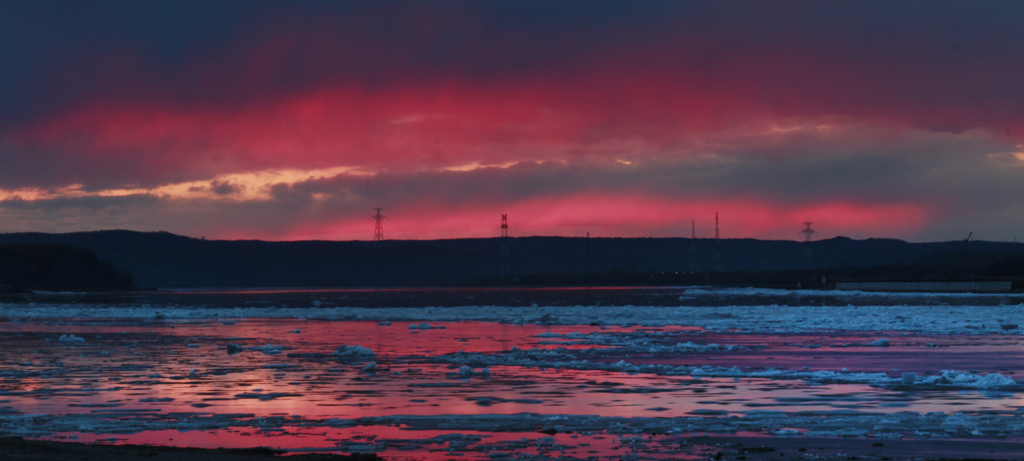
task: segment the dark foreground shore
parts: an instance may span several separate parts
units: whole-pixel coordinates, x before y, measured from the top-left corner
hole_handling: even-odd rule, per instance
[[[285,459],[289,461],[368,461],[384,459],[374,454],[339,455],[335,454],[306,454],[281,456],[286,452],[265,448],[231,449],[209,449],[138,445],[99,445],[79,443],[27,440],[16,437],[0,437],[0,460],[11,461],[49,460],[90,461],[113,461],[145,459],[150,460],[231,461]]]
[[[854,437],[825,438],[797,436],[789,437],[769,437],[715,436],[692,437],[688,443],[705,447],[704,454],[713,460],[769,460],[802,459],[829,460],[892,461],[963,461],[986,460],[1024,460],[1024,444],[1013,442],[964,440],[960,439],[928,440],[874,439]]]
[[[689,438],[681,447],[680,453],[711,460],[765,460],[792,459],[886,461],[906,460],[923,461],[936,460],[951,461],[1024,459],[1024,445],[1012,442],[980,442],[965,440],[880,440],[853,438],[699,436]],[[339,460],[367,461],[388,459],[374,454],[306,454],[286,455],[286,452],[264,448],[232,449],[209,449],[138,445],[107,445],[29,440],[16,437],[0,437],[0,459],[7,461],[37,460],[112,461],[145,459],[151,460],[230,461],[253,460],[320,461]]]

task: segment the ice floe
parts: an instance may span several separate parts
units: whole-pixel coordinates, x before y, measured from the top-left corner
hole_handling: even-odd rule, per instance
[[[56,416],[33,414],[0,414],[0,435],[47,435],[60,432],[111,433],[127,434],[153,430],[204,431],[229,428],[274,430],[323,427],[386,426],[398,425],[411,430],[439,430],[493,432],[536,432],[547,429],[556,433],[575,432],[586,434],[601,431],[616,435],[671,434],[761,432],[809,436],[854,436],[878,438],[899,438],[906,435],[977,437],[995,435],[1024,434],[1024,426],[1015,415],[944,413],[940,412],[884,414],[850,411],[827,411],[792,414],[775,411],[753,411],[742,416],[725,418],[701,415],[674,417],[605,417],[594,415],[558,415],[527,413],[507,414],[483,414],[399,415],[364,417],[355,419],[331,418],[324,419],[276,416],[258,417],[252,414],[234,413],[215,414],[187,412],[168,414],[137,410],[126,410],[119,413],[106,412],[69,414]],[[238,394],[234,398],[266,401],[299,396],[295,394],[250,392]],[[498,397],[473,397],[479,406],[487,406],[508,400]],[[530,399],[518,399],[522,404],[541,403]]]
[[[411,330],[420,330],[441,329],[445,329],[445,326],[435,326],[425,322],[421,322],[418,324],[410,324],[407,328]]]
[[[468,353],[464,351],[427,358],[423,360],[461,365],[463,369],[473,366],[497,366],[495,365],[584,370],[598,370],[675,376],[748,378],[753,379],[793,379],[816,383],[862,384],[883,387],[894,387],[902,385],[930,386],[937,388],[966,389],[1007,389],[1024,390],[1023,386],[1012,379],[998,373],[984,375],[958,371],[943,371],[937,376],[919,377],[917,373],[903,373],[899,378],[880,372],[874,373],[854,372],[844,369],[840,371],[824,370],[754,369],[746,370],[736,366],[729,367],[698,366],[631,363],[625,360],[615,362],[595,361],[580,358],[573,353],[581,352],[567,349],[513,349],[504,353]]]
[[[1017,387],[1018,383],[1011,378],[998,373],[983,375],[960,371],[950,370],[943,370],[939,375],[927,377],[919,381],[923,384],[927,384],[939,386],[961,387],[968,388],[991,389]]]
[[[285,350],[289,350],[292,348],[272,344],[268,344],[261,346],[254,346],[248,347],[242,346],[236,343],[229,343],[226,348],[228,354],[235,354],[247,351],[255,351],[260,352],[266,355],[280,355]]]
[[[358,345],[350,345],[344,344],[337,348],[332,354],[333,356],[354,358],[357,357],[372,357],[377,355],[372,349]]]
[[[832,330],[871,331],[904,331],[943,334],[998,334],[1021,335],[1020,329],[1007,329],[1003,326],[1024,324],[1024,311],[1018,305],[968,305],[946,306],[918,305],[846,306],[799,305],[800,299],[794,298],[794,305],[680,306],[601,306],[589,305],[567,306],[473,306],[418,308],[359,308],[353,307],[315,308],[244,307],[234,308],[178,307],[146,308],[139,306],[118,306],[81,304],[23,305],[0,303],[0,318],[24,319],[111,318],[134,319],[209,319],[282,318],[338,320],[411,321],[410,330],[435,329],[445,327],[426,322],[489,321],[518,324],[567,325],[614,325],[633,324],[645,326],[686,325],[713,330],[781,333]]]

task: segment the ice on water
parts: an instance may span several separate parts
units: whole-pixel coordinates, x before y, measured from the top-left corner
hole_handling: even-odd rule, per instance
[[[200,431],[216,435],[220,443],[295,447],[288,437],[311,451],[338,449],[387,453],[428,453],[440,446],[467,459],[497,459],[491,455],[527,450],[539,459],[609,455],[624,447],[657,459],[670,456],[666,444],[652,443],[648,433],[671,437],[697,433],[756,433],[771,437],[956,438],[1024,441],[1017,398],[1024,390],[1017,377],[1024,369],[1015,359],[1020,336],[1023,308],[1016,303],[993,304],[985,295],[959,295],[931,303],[927,295],[892,294],[888,304],[836,306],[847,299],[878,299],[879,294],[736,289],[682,288],[678,295],[684,299],[745,297],[745,304],[706,306],[475,306],[419,308],[329,307],[328,299],[313,308],[0,304],[0,329],[0,434],[39,437],[73,436],[97,441],[116,436],[118,442],[161,439],[165,431]],[[390,328],[391,322],[411,322],[407,328]],[[758,304],[761,298],[787,303]],[[392,433],[396,425],[413,432]]]

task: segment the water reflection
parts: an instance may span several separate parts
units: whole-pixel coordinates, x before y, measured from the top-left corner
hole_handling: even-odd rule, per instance
[[[0,357],[0,413],[56,415],[94,414],[112,420],[176,414],[235,415],[242,419],[282,417],[319,421],[401,415],[489,415],[494,414],[595,415],[603,417],[725,417],[766,410],[789,412],[828,412],[840,410],[879,413],[964,412],[1014,414],[1020,404],[1014,392],[1001,392],[896,389],[859,384],[822,383],[749,377],[677,376],[554,367],[490,366],[486,375],[479,366],[466,370],[436,358],[458,352],[501,354],[517,349],[542,349],[573,357],[576,352],[606,363],[736,366],[749,371],[767,367],[888,373],[898,377],[901,370],[971,369],[1012,375],[1021,372],[1021,347],[1016,337],[954,337],[890,334],[890,347],[866,346],[881,334],[719,334],[683,327],[649,328],[585,326],[510,325],[481,322],[447,322],[423,328],[358,321],[265,320],[153,322],[83,321],[68,319],[57,322],[0,323],[3,351]],[[291,449],[327,449],[365,437],[404,439],[410,435],[388,426],[343,429],[211,430],[180,433],[156,429],[118,435],[114,442],[187,444],[197,446],[236,446],[269,445]],[[715,350],[676,349],[670,354],[641,352],[681,344],[728,345]],[[334,353],[342,344],[371,348],[376,355],[340,356]],[[98,441],[110,435],[83,430],[55,435]],[[519,432],[486,435],[489,443],[521,440]],[[591,446],[612,445],[611,440],[590,438]],[[415,434],[418,439],[440,436],[443,432]],[[531,434],[534,450],[542,444]],[[82,340],[59,340],[71,334]]]

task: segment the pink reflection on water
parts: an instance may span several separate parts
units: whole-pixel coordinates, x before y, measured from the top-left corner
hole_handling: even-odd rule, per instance
[[[562,433],[549,436],[532,432],[499,432],[415,430],[411,431],[398,427],[375,426],[347,428],[289,428],[285,431],[235,430],[220,430],[183,432],[162,430],[131,434],[58,433],[44,439],[93,443],[136,444],[209,448],[244,448],[256,446],[269,446],[294,453],[377,453],[386,458],[399,456],[403,459],[448,460],[454,455],[460,459],[481,460],[493,460],[493,454],[504,452],[511,454],[530,455],[566,456],[584,459],[596,453],[609,454],[621,454],[629,451],[620,438],[609,435],[577,435]],[[698,455],[675,453],[671,455],[648,454],[648,459],[701,459]]]
[[[798,380],[706,378],[500,365],[490,367],[491,377],[459,377],[456,366],[431,362],[425,358],[457,352],[500,353],[516,348],[610,349],[609,354],[594,360],[752,368],[774,367],[879,372],[963,369],[1020,373],[1022,349],[1016,337],[952,337],[871,333],[784,334],[780,335],[716,333],[681,327],[636,329],[623,327],[515,325],[480,322],[447,322],[433,324],[444,329],[409,329],[406,324],[384,325],[362,321],[267,320],[163,322],[75,321],[36,323],[0,323],[1,404],[23,414],[92,414],[117,419],[120,411],[132,410],[160,415],[176,412],[211,414],[243,413],[258,416],[299,416],[306,419],[355,418],[394,415],[564,414],[633,417],[673,417],[697,414],[738,415],[754,410],[823,411],[846,409],[898,412],[1012,411],[1021,403],[1015,398],[991,398],[980,392],[903,392],[849,384],[811,384]],[[336,440],[366,436],[387,437],[398,428],[376,427],[341,429],[324,428],[255,434],[253,430],[196,432],[153,431],[117,436],[117,443],[151,443],[199,446],[250,446],[263,444],[290,449],[332,447]],[[671,355],[620,353],[608,345],[541,343],[565,339],[540,333],[638,335],[654,344],[711,343],[764,347],[714,352],[694,352]],[[329,355],[342,344],[370,347],[377,356],[344,361]],[[883,335],[893,343],[885,348],[864,345]],[[370,360],[379,365],[376,374],[361,371]],[[246,348],[242,353],[227,354],[229,343]],[[84,341],[58,341],[60,335],[74,334]],[[102,436],[82,433],[80,440],[103,440]],[[416,438],[430,437],[417,430]]]

